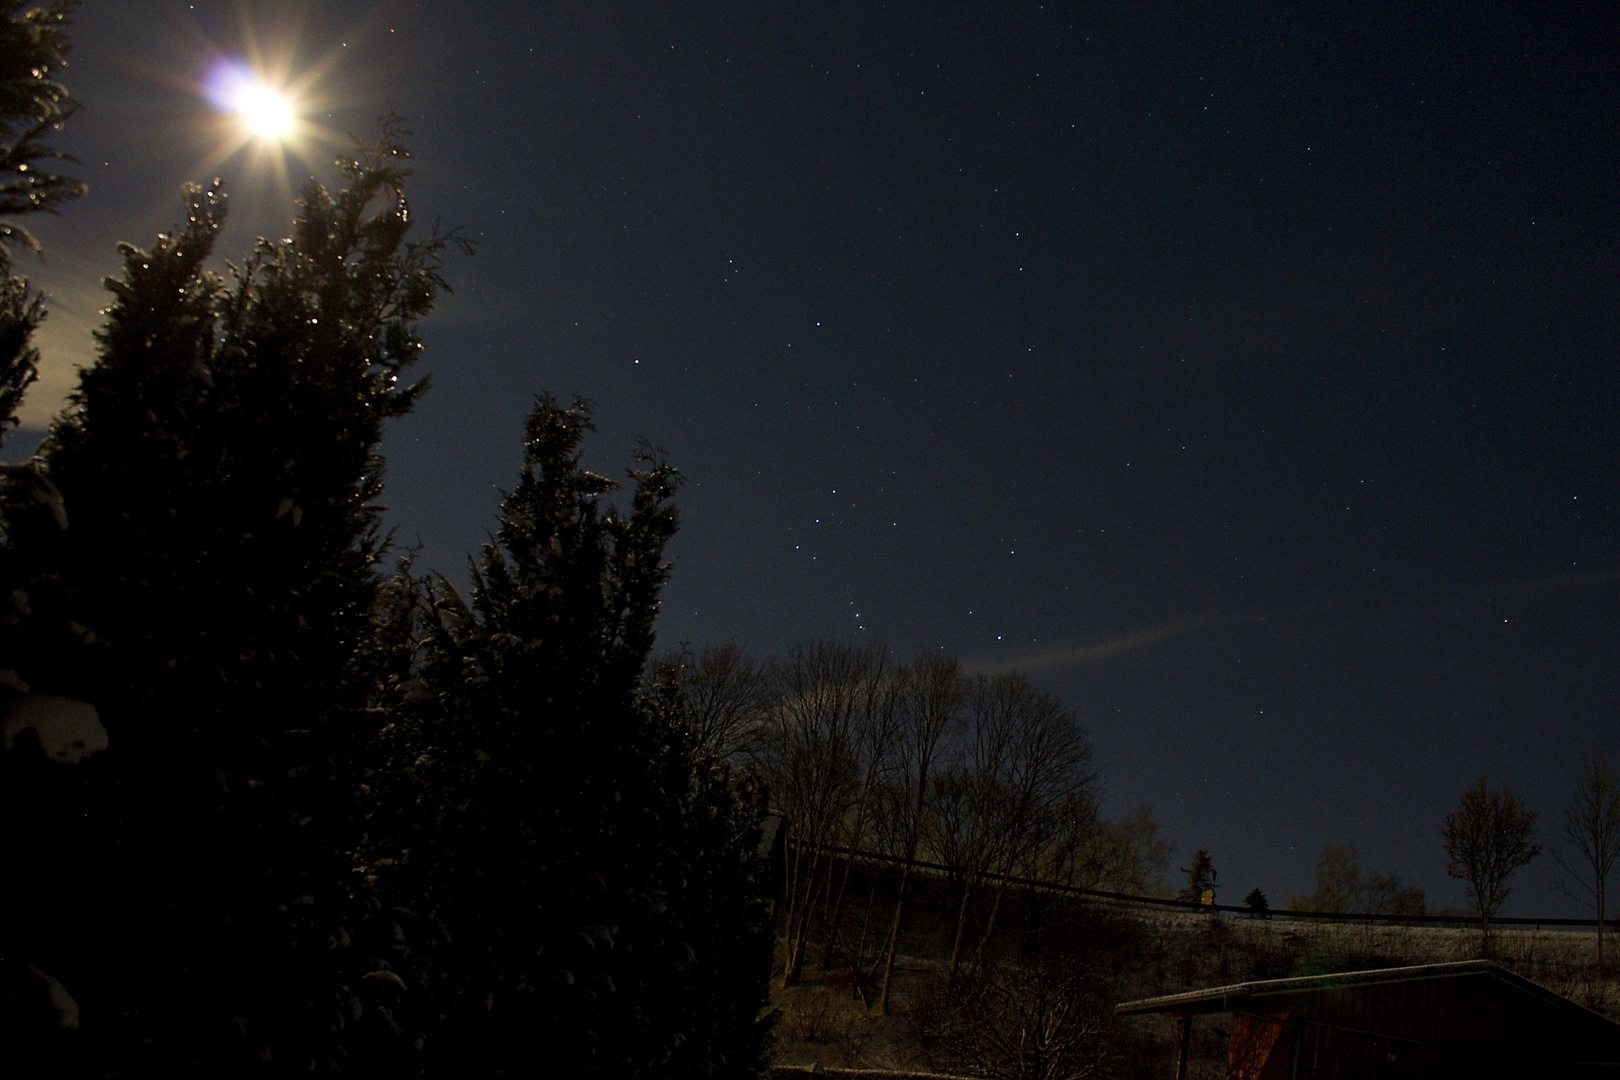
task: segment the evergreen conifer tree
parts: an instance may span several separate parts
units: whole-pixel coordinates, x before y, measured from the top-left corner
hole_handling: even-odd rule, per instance
[[[52,77],[65,63],[69,45],[65,32],[75,2],[58,0],[22,12],[25,0],[0,0],[0,439],[16,421],[17,410],[26,391],[37,376],[38,353],[31,345],[31,336],[45,316],[41,297],[31,293],[27,280],[11,274],[10,248],[18,245],[38,254],[43,250],[28,230],[10,218],[41,212],[54,212],[61,203],[84,194],[85,184],[56,172],[50,162],[74,159],[45,141],[78,107],[64,86]]]
[[[399,385],[422,348],[415,327],[443,286],[436,267],[450,236],[406,242],[411,217],[403,195],[405,154],[397,121],[388,122],[380,142],[338,165],[346,185],[333,194],[313,182],[303,192],[290,241],[260,242],[229,283],[204,267],[224,219],[225,199],[218,186],[185,189],[186,225],[145,250],[122,244],[125,276],[105,282],[115,298],[98,338],[102,349],[43,448],[49,474],[84,524],[54,549],[78,620],[108,644],[105,661],[86,673],[102,696],[152,704],[132,737],[164,749],[173,739],[223,738],[222,751],[266,732],[310,724],[287,722],[328,700],[369,618],[378,575],[382,424],[411,410],[427,383]],[[196,718],[227,714],[215,731]]]
[[[29,797],[40,777],[101,747],[102,737],[86,741],[92,728],[104,738],[93,711],[83,703],[30,695],[31,688],[17,670],[31,607],[22,569],[13,556],[6,523],[0,519],[0,717],[6,734],[0,753],[0,814],[8,826],[0,838],[0,866],[5,867],[0,894],[0,1048],[0,1067],[18,1070],[32,1058],[59,1058],[71,1040],[63,1024],[70,999],[56,975],[35,965],[41,958],[22,947],[39,932],[25,920],[27,904],[51,883],[30,881],[28,861],[17,857],[41,830],[40,807]],[[36,376],[39,355],[31,339],[46,315],[42,296],[32,292],[26,278],[13,273],[13,247],[43,255],[41,246],[17,218],[56,210],[63,202],[84,193],[84,184],[55,172],[55,161],[72,159],[47,141],[78,106],[56,77],[70,46],[65,32],[73,0],[53,0],[23,12],[24,0],[0,0],[0,441],[18,421],[19,405]],[[49,531],[58,532],[67,525],[66,509],[53,485],[31,466],[0,466],[0,494],[23,516],[40,517]]]
[[[251,1061],[274,1060],[294,1072],[322,1063],[335,1008],[325,952],[340,916],[349,733],[339,721],[364,703],[349,674],[371,628],[378,588],[382,424],[410,410],[423,388],[398,381],[422,349],[415,326],[444,286],[437,268],[454,235],[409,241],[402,129],[391,117],[379,141],[337,164],[344,184],[333,193],[312,182],[302,192],[290,240],[263,241],[228,279],[206,269],[225,214],[220,186],[186,188],[184,225],[145,249],[123,244],[124,274],[105,282],[115,296],[98,339],[101,350],[41,449],[47,474],[70,509],[71,529],[54,528],[14,493],[7,506],[7,536],[29,604],[12,660],[33,689],[94,703],[112,744],[71,778],[44,777],[6,792],[42,826],[16,843],[24,877],[44,887],[8,897],[9,914],[31,926],[31,947],[83,1005],[87,1070],[233,1075]]]
[[[571,1076],[756,1076],[762,1071],[765,1028],[756,1021],[765,1000],[770,940],[756,878],[756,827],[764,808],[757,793],[732,785],[724,763],[697,748],[685,730],[673,673],[640,694],[660,592],[669,572],[662,553],[676,526],[676,472],[645,448],[639,453],[626,514],[604,505],[615,484],[580,467],[580,442],[591,426],[587,405],[563,406],[543,396],[527,419],[521,480],[503,501],[498,532],[473,565],[470,600],[441,578],[430,586],[418,679],[403,686],[374,776],[378,809],[362,872],[380,910],[400,911],[398,929],[361,943],[384,965],[357,998],[357,1014],[367,1015],[367,997],[388,1010],[382,1023],[356,1033],[374,1061],[394,1030],[396,1051],[410,1059],[417,1038],[431,1075],[492,1076],[524,1069]]]
[[[1211,892],[1215,889],[1218,873],[1214,868],[1208,850],[1200,848],[1195,850],[1190,867],[1182,868],[1182,872],[1187,875],[1187,884],[1178,895],[1178,899],[1196,903],[1201,902],[1205,891]]]
[[[0,440],[18,421],[18,407],[36,377],[39,355],[31,339],[46,316],[42,296],[32,293],[27,279],[13,274],[12,249],[19,246],[42,256],[42,246],[16,218],[42,212],[55,212],[62,203],[85,193],[85,184],[55,172],[51,162],[75,160],[46,141],[79,107],[64,86],[53,77],[65,65],[69,46],[66,31],[74,0],[56,0],[22,12],[24,0],[0,0]],[[31,604],[6,536],[7,520],[0,519],[0,622],[0,662],[8,689],[27,692],[18,672],[20,646],[29,638],[20,628]],[[42,516],[53,533],[66,527],[66,509],[56,488],[34,468],[0,466],[5,498],[21,515]]]

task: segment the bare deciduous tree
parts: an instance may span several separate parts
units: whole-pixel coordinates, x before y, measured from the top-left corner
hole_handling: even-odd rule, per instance
[[[977,678],[970,693],[965,749],[960,765],[964,789],[961,807],[968,815],[970,844],[965,845],[961,897],[950,966],[953,976],[959,966],[973,887],[982,876],[996,879],[996,889],[975,956],[977,964],[995,927],[1003,896],[1014,872],[1028,866],[1078,804],[1095,800],[1096,777],[1090,745],[1083,728],[1055,697],[1034,687],[1024,675],[1012,673]]]
[[[1565,816],[1563,835],[1574,850],[1555,848],[1552,853],[1563,873],[1556,886],[1561,892],[1591,909],[1597,917],[1597,957],[1600,970],[1604,967],[1604,921],[1606,917],[1610,877],[1620,856],[1620,778],[1607,755],[1594,748],[1588,754]]]
[[[1316,866],[1316,889],[1310,896],[1291,896],[1287,906],[1293,910],[1330,912],[1336,914],[1346,914],[1358,911],[1363,906],[1364,884],[1359,862],[1359,853],[1354,844],[1328,841],[1323,844]]]
[[[848,836],[850,813],[870,795],[871,734],[866,729],[873,703],[874,668],[886,653],[825,639],[794,646],[783,660],[772,666],[773,706],[761,737],[760,760],[771,781],[773,797],[787,817],[794,839],[784,863],[785,951],[784,986],[798,982],[814,914],[830,894],[836,861],[829,849]]]
[[[1005,791],[1012,726],[1007,717],[985,708],[982,677],[974,686],[961,735],[944,768],[934,776],[932,799],[934,812],[930,826],[930,840],[939,861],[948,867],[952,910],[956,925],[950,965],[953,978],[957,968],[975,886],[988,870],[1004,837],[1001,825],[1006,800]]]
[[[1094,868],[1095,882],[1089,885],[1080,880],[1073,881],[1076,885],[1136,895],[1158,895],[1165,892],[1163,876],[1169,865],[1174,845],[1160,835],[1161,828],[1150,807],[1143,805],[1115,819],[1103,822],[1094,841],[1097,850],[1089,863]]]
[[[683,652],[665,661],[678,665],[678,682],[682,695],[687,726],[698,741],[722,759],[737,764],[757,754],[771,697],[768,670],[734,642],[706,645],[695,657]]]
[[[855,718],[855,766],[859,779],[853,808],[842,824],[839,839],[849,853],[835,894],[829,877],[828,888],[833,900],[821,968],[828,969],[839,946],[847,885],[855,862],[853,852],[862,849],[873,827],[873,815],[885,782],[894,765],[893,756],[898,731],[897,676],[887,646],[875,645],[857,651],[861,662],[853,690],[857,699]],[[836,864],[828,861],[829,876]],[[854,963],[860,965],[861,957],[855,956]]]
[[[888,1009],[895,957],[906,911],[911,874],[931,808],[929,800],[935,770],[953,728],[960,722],[966,684],[955,659],[938,653],[921,653],[900,673],[898,703],[897,767],[888,788],[891,827],[904,861],[891,924],[880,958],[882,969],[877,1011],[880,1015]]]
[[[1425,891],[1419,887],[1405,883],[1397,872],[1370,874],[1363,882],[1363,910],[1368,914],[1397,919],[1425,915],[1427,911]]]
[[[1115,1022],[1107,983],[1084,963],[1071,958],[1065,963],[1048,963],[1032,968],[998,965],[974,974],[960,991],[961,1003],[953,1025],[941,1033],[942,1056],[953,1064],[993,1080],[1065,1080],[1102,1074],[1107,1064],[1107,1034]]]
[[[1357,850],[1353,843],[1324,842],[1316,867],[1316,890],[1308,896],[1290,896],[1287,907],[1291,910],[1327,912],[1346,915],[1357,914],[1390,917],[1420,915],[1426,910],[1423,890],[1405,884],[1397,872],[1367,874],[1362,871]]]
[[[1049,944],[1020,963],[987,963],[950,984],[942,982],[920,1002],[919,1032],[941,1062],[966,1074],[1002,1080],[1053,1080],[1117,1074],[1120,1063],[1119,1024],[1113,1008],[1122,991],[1117,982],[1121,956],[1138,947],[1134,925],[1093,911],[1055,923]]]
[[[1507,785],[1493,792],[1482,775],[1477,784],[1464,792],[1457,810],[1447,816],[1441,829],[1448,859],[1447,875],[1465,882],[1469,901],[1480,918],[1485,948],[1490,946],[1490,921],[1510,895],[1509,880],[1520,869],[1540,854],[1541,845],[1533,840],[1537,817]]]

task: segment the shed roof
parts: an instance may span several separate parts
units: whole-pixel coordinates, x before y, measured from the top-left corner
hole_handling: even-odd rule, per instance
[[[1544,1004],[1582,1014],[1613,1029],[1620,1036],[1619,1024],[1489,960],[1476,960],[1247,982],[1121,1003],[1115,1009],[1120,1014],[1168,1013],[1198,1015],[1232,1011],[1235,1004],[1247,1009],[1262,1004],[1286,1007],[1288,1000],[1331,990],[1383,984],[1459,978],[1496,980]]]
[[[1286,1006],[1287,1000],[1328,990],[1383,984],[1459,978],[1492,978],[1546,1004],[1573,1009],[1620,1030],[1620,1025],[1489,960],[1475,960],[1248,982],[1120,1003],[1115,1011],[1122,1014],[1168,1013],[1198,1015],[1231,1011],[1236,1003],[1247,1009],[1259,1004]]]
[[[1439,992],[1454,985],[1457,999],[1478,1007],[1483,992],[1540,1030],[1554,1030],[1585,1047],[1584,1052],[1604,1061],[1620,1061],[1620,1024],[1487,959],[1302,977],[1247,982],[1117,1004],[1116,1013],[1128,1015],[1159,1013],[1192,1016],[1224,1012],[1280,1015],[1304,1009],[1307,1015],[1319,1012],[1330,1001],[1371,995],[1386,1000],[1390,991],[1424,985]]]

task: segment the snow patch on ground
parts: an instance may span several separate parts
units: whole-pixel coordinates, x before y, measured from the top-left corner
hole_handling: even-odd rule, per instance
[[[6,750],[12,749],[16,739],[25,731],[32,730],[42,750],[49,759],[68,764],[76,764],[91,755],[109,748],[109,738],[95,707],[85,702],[59,696],[30,694],[15,699],[6,710],[3,727],[3,745]]]

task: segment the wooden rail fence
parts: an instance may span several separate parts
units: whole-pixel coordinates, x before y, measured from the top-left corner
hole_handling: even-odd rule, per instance
[[[1197,902],[1083,888],[1062,883],[1009,875],[1005,880],[1009,885],[1081,896],[1120,905],[1217,913],[1223,912],[1270,918],[1373,924],[1465,926],[1479,923],[1476,915],[1394,915],[1374,913],[1341,913],[1268,909],[1258,912],[1245,905],[1204,904]],[[1542,927],[1570,929],[1598,927],[1597,919],[1517,917],[1498,917],[1490,920],[1493,926]],[[833,845],[811,843],[812,849],[844,857],[870,862],[903,865],[908,861],[903,857]],[[967,871],[926,860],[909,860],[912,869],[933,874],[961,874]],[[988,881],[1002,881],[1003,874],[987,871],[972,871],[974,877]],[[1620,930],[1620,918],[1604,920],[1605,929]],[[805,843],[789,837],[787,845],[798,847]]]

